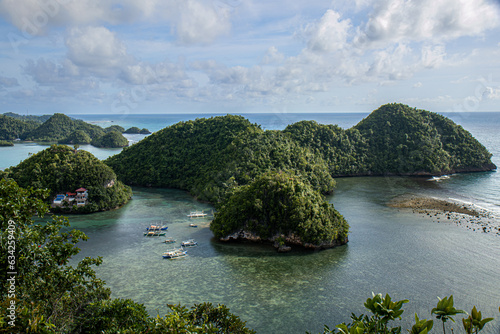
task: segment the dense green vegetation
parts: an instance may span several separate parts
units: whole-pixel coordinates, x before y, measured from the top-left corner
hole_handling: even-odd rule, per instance
[[[288,126],[284,131],[301,143],[323,156],[329,165],[332,176],[371,175],[437,175],[457,172],[490,170],[495,168],[490,159],[491,155],[470,133],[444,116],[427,111],[415,109],[402,104],[387,104],[377,109],[351,129],[344,130],[334,125],[320,125],[313,121],[304,121]]]
[[[140,129],[137,127],[132,127],[124,131],[122,131],[123,133],[132,134],[150,134],[151,132],[147,129],[146,128]]]
[[[8,116],[0,115],[0,140],[14,140],[19,138],[24,140],[28,134],[39,126],[39,124],[35,122],[19,120]]]
[[[14,146],[14,143],[11,141],[4,140],[0,140],[0,146]]]
[[[107,133],[111,132],[112,131],[116,131],[120,133],[122,133],[126,130],[124,128],[118,125],[112,125],[103,129]]]
[[[319,192],[314,190],[304,178],[292,173],[282,172],[268,172],[255,178],[250,184],[235,188],[228,200],[221,204],[215,218],[211,223],[210,228],[217,238],[223,238],[236,232],[234,239],[238,238],[237,234],[241,231],[253,233],[261,239],[278,242],[278,246],[286,244],[293,244],[328,247],[347,243],[348,225],[344,218],[323,197]]]
[[[491,154],[468,132],[461,127],[445,117],[428,111],[416,109],[400,104],[387,104],[376,110],[354,127],[365,139],[367,144],[366,157],[366,174],[431,175],[446,174],[456,172],[490,170],[495,167],[490,160]]]
[[[59,141],[60,144],[90,144],[92,140],[88,134],[83,130],[74,130],[74,131],[70,133],[67,137]]]
[[[62,140],[68,137],[70,134],[76,130],[83,130],[91,139],[104,135],[104,130],[99,126],[90,124],[80,120],[74,120],[63,114],[56,113],[41,125],[29,133],[26,138],[28,140],[52,142]]]
[[[97,147],[116,148],[128,146],[128,140],[120,133],[116,131],[111,131],[101,136],[96,138],[92,140],[91,144]]]
[[[323,334],[359,334],[363,333],[372,334],[399,334],[403,331],[401,326],[390,327],[389,323],[396,320],[401,319],[404,312],[402,306],[410,301],[408,300],[393,301],[388,294],[383,298],[381,293],[376,295],[372,292],[372,298],[368,298],[364,304],[365,308],[373,314],[370,317],[362,314],[358,317],[353,313],[351,317],[352,322],[347,324],[343,323],[339,324],[332,330],[325,324]],[[439,298],[439,300],[436,306],[431,312],[442,324],[443,334],[446,334],[446,323],[448,320],[455,321],[453,317],[458,314],[466,314],[469,316],[462,319],[462,325],[464,333],[471,334],[473,333],[478,334],[484,327],[489,322],[494,318],[483,318],[481,312],[474,306],[470,314],[454,307],[453,295],[449,297]],[[430,333],[434,325],[434,320],[422,319],[415,313],[415,321],[411,328],[405,330],[411,334],[425,334]],[[450,332],[454,333],[453,327]]]
[[[3,114],[3,115],[24,121],[32,121],[38,123],[43,123],[49,119],[52,115],[40,115],[42,116],[34,115],[22,115],[15,113],[11,112],[7,112]]]
[[[96,275],[93,267],[101,264],[103,259],[86,257],[75,265],[70,265],[70,258],[78,254],[80,249],[75,245],[82,240],[87,240],[87,236],[79,230],[68,230],[69,224],[67,217],[55,217],[42,223],[35,223],[32,218],[35,214],[41,220],[45,220],[44,216],[48,211],[48,207],[44,200],[49,195],[46,190],[21,189],[13,179],[1,179],[0,184],[0,222],[1,226],[0,261],[3,265],[0,275],[0,332],[44,334],[55,333],[83,333],[87,334],[108,333],[150,333],[154,334],[169,333],[256,333],[246,327],[244,322],[234,315],[223,305],[213,305],[209,303],[197,304],[190,308],[179,305],[168,305],[171,311],[163,317],[150,317],[144,306],[129,299],[110,299],[111,292]]]
[[[76,150],[64,145],[54,145],[30,157],[19,164],[6,170],[4,177],[14,178],[21,187],[32,187],[42,189],[49,189],[52,200],[55,195],[61,193],[72,192],[81,187],[88,189],[88,204],[82,207],[70,207],[66,209],[81,212],[93,212],[116,208],[126,203],[131,197],[132,193],[130,188],[118,180],[112,169],[94,157],[91,153],[81,150]],[[65,210],[64,205],[60,210]]]
[[[221,156],[220,152],[227,147],[240,132],[260,130],[257,126],[240,116],[227,116],[183,122],[170,126],[147,137],[138,143],[124,149],[120,154],[108,158],[105,162],[110,165],[120,178],[127,184],[148,186],[177,188],[190,190],[193,194],[198,196],[203,195],[195,189],[201,189],[219,168],[213,168],[223,166],[226,162],[226,158],[219,159]],[[212,194],[205,196],[212,198]]]
[[[334,125],[322,125],[312,121],[303,121],[290,125],[283,131],[264,131],[258,126],[239,116],[225,116],[178,123],[155,133],[117,155],[105,160],[125,183],[147,186],[180,188],[187,190],[199,199],[213,202],[219,208],[219,217],[222,217],[221,206],[231,211],[228,205],[242,205],[241,198],[236,199],[229,196],[233,192],[242,195],[248,188],[234,189],[250,184],[266,173],[282,171],[298,176],[315,191],[326,193],[333,191],[335,176],[375,175],[437,175],[451,172],[489,170],[496,168],[490,161],[491,154],[464,129],[443,116],[399,104],[388,104],[379,108],[351,129],[346,130]],[[226,233],[248,225],[248,221],[235,220],[229,216],[224,216],[228,221],[218,226]],[[337,225],[323,240],[331,240],[330,235],[341,234],[345,231]],[[283,217],[280,227],[288,231],[287,222]],[[268,231],[261,230],[266,238],[270,237]],[[315,198],[319,207],[323,199]],[[215,231],[220,238],[222,233]],[[302,236],[302,232],[294,231]]]

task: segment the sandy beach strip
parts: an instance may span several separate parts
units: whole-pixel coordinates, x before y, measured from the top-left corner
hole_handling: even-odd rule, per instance
[[[427,216],[438,222],[451,222],[473,231],[477,231],[487,233],[493,233],[500,236],[500,221],[491,215],[489,212],[471,204],[466,203],[449,199],[445,199],[432,197],[424,197],[403,195],[395,198],[386,204],[390,207],[404,209],[410,209],[415,213]]]

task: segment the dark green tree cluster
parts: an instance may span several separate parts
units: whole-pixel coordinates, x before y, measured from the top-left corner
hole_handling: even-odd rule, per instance
[[[356,125],[354,129],[358,130],[366,141],[365,153],[366,157],[365,174],[371,174],[382,175],[386,174],[409,175],[432,175],[447,174],[455,172],[492,170],[497,167],[490,161],[491,155],[472,135],[461,127],[445,117],[428,111],[411,108],[402,104],[388,104],[382,106]]]
[[[77,189],[82,187],[88,189],[88,204],[80,208],[70,207],[66,209],[79,212],[93,212],[116,208],[126,203],[131,197],[132,193],[130,188],[119,181],[111,168],[96,158],[90,153],[82,150],[75,150],[65,145],[53,145],[48,148],[30,157],[19,164],[5,171],[5,177],[14,178],[21,187],[32,187],[42,189],[49,189],[51,198],[59,193],[73,192]]]
[[[49,208],[44,200],[48,195],[47,190],[22,189],[11,179],[1,179],[0,184],[0,223],[1,227],[0,250],[0,262],[2,266],[0,273],[0,332],[41,334],[64,333],[84,334],[111,333],[150,333],[154,334],[169,333],[233,333],[250,334],[255,332],[247,328],[244,322],[234,315],[223,305],[213,305],[209,303],[197,304],[190,308],[179,305],[169,305],[170,312],[163,317],[150,317],[144,306],[129,299],[110,299],[111,292],[96,275],[93,267],[102,264],[102,258],[85,258],[75,265],[70,265],[70,258],[79,253],[78,242],[88,239],[80,230],[70,230],[67,218],[54,216],[50,221],[35,223],[32,218],[35,214],[42,221]]]
[[[106,161],[126,184],[137,185],[176,188],[190,190],[195,195],[201,195],[193,191],[201,184],[205,184],[215,170],[221,170],[220,168],[212,169],[224,163],[228,160],[219,153],[225,150],[237,135],[245,131],[254,131],[259,128],[240,116],[227,116],[225,117],[215,117],[193,121],[181,122],[154,133],[133,146],[125,148],[120,154],[110,157]]]
[[[249,184],[235,188],[230,197],[219,206],[216,217],[211,223],[210,227],[216,238],[222,238],[242,230],[253,233],[265,240],[270,240],[288,244],[311,245],[311,247],[330,247],[346,243],[349,226],[345,220],[324,197],[303,178],[290,172],[268,172],[257,177]]]
[[[283,132],[288,134],[302,146],[311,149],[315,154],[319,155],[325,160],[328,165],[329,171],[332,176],[353,175],[361,175],[366,173],[367,167],[367,144],[365,139],[358,130],[354,129],[345,130],[336,125],[327,125],[319,124],[314,121],[301,121],[287,126]]]
[[[120,133],[122,133],[126,130],[121,126],[117,125],[112,125],[103,129],[107,133],[112,131],[116,131]]]
[[[14,143],[12,141],[4,140],[0,140],[0,146],[6,147],[7,146],[14,146]]]
[[[90,136],[83,130],[73,130],[67,137],[63,139],[58,141],[61,144],[69,144],[73,145],[78,144],[90,144],[92,140]]]
[[[151,132],[147,129],[145,128],[141,129],[137,127],[132,127],[124,131],[122,131],[123,133],[132,134],[150,134]]]
[[[120,133],[116,131],[111,131],[103,135],[92,140],[91,144],[96,147],[117,148],[128,146],[128,140]]]
[[[53,115],[47,115],[49,114],[39,116],[37,115],[22,115],[15,113],[11,112],[7,112],[3,114],[3,115],[20,120],[25,121],[32,121],[38,123],[43,123],[51,117]]]
[[[90,124],[80,120],[74,120],[64,114],[56,113],[45,122],[32,131],[26,136],[26,140],[41,141],[51,142],[63,140],[76,130],[83,130],[91,139],[104,135],[104,130],[100,127],[96,125]]]
[[[39,126],[39,124],[35,122],[31,121],[25,121],[17,119],[3,115],[0,115],[0,140],[10,140],[20,139],[25,140],[28,134]]]

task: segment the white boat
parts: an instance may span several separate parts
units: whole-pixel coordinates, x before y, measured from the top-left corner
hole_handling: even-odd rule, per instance
[[[173,243],[177,242],[176,241],[176,240],[170,237],[168,238],[164,241],[164,242],[168,244]]]
[[[187,256],[187,250],[184,250],[183,248],[179,248],[177,249],[173,249],[166,252],[162,254],[163,258],[170,259],[180,258],[183,257]]]
[[[187,216],[187,217],[192,218],[202,218],[208,215],[202,211],[194,211],[192,212],[188,215]]]
[[[181,246],[186,247],[194,247],[198,245],[196,241],[193,240],[195,239],[192,239],[184,241],[181,243]]]

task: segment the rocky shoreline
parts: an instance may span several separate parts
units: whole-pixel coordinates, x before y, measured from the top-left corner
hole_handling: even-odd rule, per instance
[[[456,201],[441,199],[432,197],[400,196],[387,203],[387,206],[402,209],[410,209],[415,213],[431,218],[437,222],[449,222],[476,232],[488,233],[492,233],[500,236],[500,223],[499,219],[494,217],[487,211],[471,204],[463,203]]]

